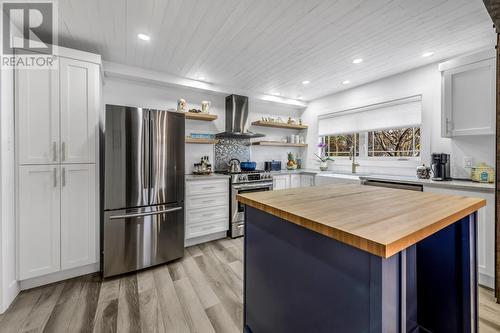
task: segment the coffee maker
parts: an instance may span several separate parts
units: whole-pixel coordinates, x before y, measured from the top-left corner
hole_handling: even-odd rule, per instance
[[[450,163],[450,155],[443,153],[432,153],[431,158],[432,180],[441,181],[451,180]]]

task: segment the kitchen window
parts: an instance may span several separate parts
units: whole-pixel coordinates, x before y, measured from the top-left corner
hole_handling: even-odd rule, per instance
[[[326,144],[325,151],[326,156],[335,157],[350,157],[351,149],[354,147],[356,156],[364,159],[377,158],[384,159],[389,158],[402,159],[419,159],[421,142],[420,127],[404,127],[398,128],[383,129],[372,131],[357,133],[322,136],[320,141]]]
[[[421,94],[404,98],[323,114],[318,116],[318,133],[321,143],[326,144],[324,152],[327,156],[340,158],[349,156],[353,149],[358,159],[373,160],[420,160],[421,148],[422,100]]]
[[[385,129],[367,132],[368,147],[367,152],[368,157],[420,157],[420,127],[404,127],[406,128]]]
[[[325,152],[326,156],[336,157],[343,156],[350,157],[351,150],[354,145],[356,156],[359,156],[359,133],[354,134],[346,134],[338,135],[326,136],[322,138],[322,143],[326,143]]]

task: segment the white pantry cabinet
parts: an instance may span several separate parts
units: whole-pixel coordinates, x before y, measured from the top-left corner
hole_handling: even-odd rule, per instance
[[[96,209],[96,189],[95,164],[69,164],[61,166],[61,269],[69,269],[97,262],[97,244],[96,230],[97,226],[96,222],[97,218]]]
[[[424,186],[424,192],[430,192],[444,194],[464,196],[482,198],[487,200],[487,206],[480,209],[477,215],[477,248],[478,262],[479,284],[483,285],[490,288],[494,288],[495,266],[495,215],[494,211],[495,203],[495,196],[494,192],[490,192],[466,190],[459,190],[429,186]]]
[[[496,79],[496,58],[494,50],[485,52],[454,59],[440,64],[439,68],[442,73],[442,136],[449,137],[471,135],[495,135]]]
[[[18,234],[18,274],[21,281],[58,272],[67,277],[78,270],[68,270],[95,264],[99,262],[98,222],[97,206],[99,201],[99,192],[97,187],[98,121],[101,105],[100,56],[84,52],[59,47],[56,55],[57,67],[51,70],[19,69],[15,70],[16,130],[16,154],[18,191],[17,198]],[[46,281],[58,278],[51,275]]]
[[[19,268],[21,280],[55,272],[60,269],[60,170],[60,165],[28,165],[19,167],[19,199],[17,204],[18,214],[18,231],[20,240],[19,249]]]

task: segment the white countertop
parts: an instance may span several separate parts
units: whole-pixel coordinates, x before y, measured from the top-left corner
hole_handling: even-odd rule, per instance
[[[213,173],[215,174],[207,175],[200,175],[186,174],[185,177],[185,181],[200,180],[206,180],[225,179],[229,179],[230,177],[229,175],[219,174]]]
[[[495,191],[495,184],[491,183],[481,183],[463,180],[435,181],[428,179],[419,179],[416,177],[408,176],[380,175],[370,174],[360,176],[360,179],[365,180],[373,180],[404,183],[411,184],[421,184],[425,186],[439,187],[444,188],[450,188],[471,190],[486,191],[491,192]]]
[[[481,183],[463,180],[435,181],[428,179],[419,179],[415,176],[386,175],[382,174],[358,173],[354,174],[345,172],[331,170],[325,171],[321,171],[317,169],[304,169],[288,170],[284,169],[279,171],[273,171],[270,173],[274,175],[285,174],[311,174],[329,177],[350,178],[358,178],[361,180],[373,180],[411,184],[421,184],[425,186],[429,186],[445,188],[450,188],[481,191],[494,192],[495,190],[495,183]],[[195,180],[227,179],[231,176],[222,174],[202,175],[196,175],[188,174],[184,177],[186,181]]]

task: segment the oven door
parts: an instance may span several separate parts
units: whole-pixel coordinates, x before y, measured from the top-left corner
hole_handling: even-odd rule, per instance
[[[245,205],[237,201],[236,196],[237,194],[241,194],[255,192],[270,191],[273,187],[273,183],[264,182],[266,183],[262,183],[240,184],[232,185],[231,202],[231,222],[234,223],[244,222],[244,210]]]

